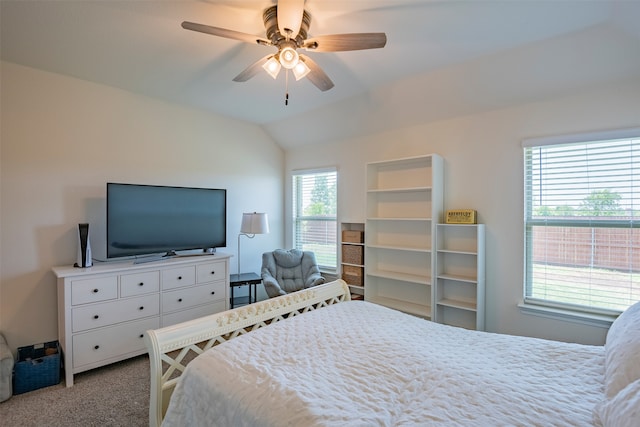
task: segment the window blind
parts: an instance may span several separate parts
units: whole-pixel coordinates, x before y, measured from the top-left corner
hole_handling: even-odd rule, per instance
[[[633,132],[623,131],[560,138],[556,140],[538,140],[524,144],[525,174],[525,302],[561,306],[568,309],[598,313],[615,313],[623,310],[640,299],[640,128]],[[621,138],[602,140],[593,139],[604,136]]]
[[[293,209],[294,245],[297,249],[314,252],[319,266],[326,271],[335,271],[337,267],[337,173],[335,169],[330,170],[310,171],[300,171],[293,174]]]

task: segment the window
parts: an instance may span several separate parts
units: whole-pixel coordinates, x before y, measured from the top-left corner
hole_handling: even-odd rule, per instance
[[[326,170],[304,171],[295,172],[293,176],[293,208],[294,248],[314,252],[319,266],[323,271],[337,271],[337,173],[335,169]]]
[[[640,299],[640,128],[551,138],[541,138],[524,141],[525,179],[525,302],[545,305],[596,314],[616,314]]]

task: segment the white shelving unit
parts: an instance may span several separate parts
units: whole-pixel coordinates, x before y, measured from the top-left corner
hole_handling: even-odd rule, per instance
[[[435,310],[434,320],[439,323],[462,327],[469,329],[485,330],[485,228],[484,224],[437,224],[436,243],[437,250],[436,285],[434,290]]]
[[[432,319],[432,286],[435,269],[435,257],[431,250],[435,247],[435,226],[440,220],[443,204],[443,159],[438,155],[434,154],[372,163],[367,164],[367,181],[365,236],[365,299],[370,301],[429,319]]]
[[[341,277],[348,284],[353,298],[354,294],[361,297],[364,295],[364,238],[364,223],[344,222],[341,225]]]

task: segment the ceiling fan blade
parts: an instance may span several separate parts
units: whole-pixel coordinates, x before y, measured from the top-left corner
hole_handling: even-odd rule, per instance
[[[263,70],[262,66],[274,55],[269,54],[255,62],[248,67],[236,76],[232,81],[239,82],[244,82],[250,79]]]
[[[185,21],[180,25],[185,29],[208,34],[226,38],[238,40],[253,44],[272,45],[270,41],[260,38],[260,37],[232,30],[216,27]]]
[[[302,23],[304,8],[304,0],[278,0],[277,9],[277,17],[279,33],[285,36],[288,34],[291,39],[295,38],[298,34]]]
[[[305,55],[299,55],[301,60],[309,67],[310,71],[306,77],[319,89],[324,92],[334,87],[334,84],[328,76],[320,67],[317,63],[307,56]]]
[[[323,35],[310,38],[305,41],[303,47],[318,52],[331,52],[342,51],[359,50],[381,48],[386,45],[387,38],[385,33],[351,33],[347,34]]]

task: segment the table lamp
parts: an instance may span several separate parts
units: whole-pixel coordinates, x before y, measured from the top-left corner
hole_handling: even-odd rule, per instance
[[[239,276],[241,272],[240,264],[241,258],[240,246],[241,236],[245,236],[249,238],[254,238],[256,234],[268,234],[269,232],[268,218],[266,213],[260,213],[255,212],[251,213],[243,213],[243,214],[240,232],[238,236],[238,268],[237,272]]]

